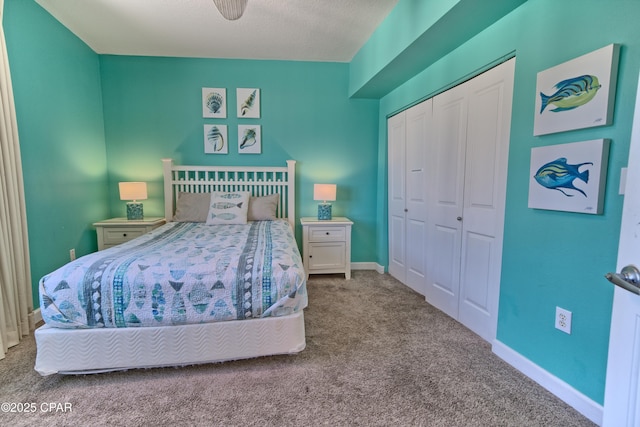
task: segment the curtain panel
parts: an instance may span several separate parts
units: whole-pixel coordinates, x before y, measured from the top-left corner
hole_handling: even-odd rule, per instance
[[[27,335],[34,329],[33,308],[26,213],[21,160],[15,108],[8,59],[4,34],[4,28],[0,25],[0,359],[4,358],[7,349],[19,343],[22,337]],[[3,23],[4,0],[0,0],[0,23]]]

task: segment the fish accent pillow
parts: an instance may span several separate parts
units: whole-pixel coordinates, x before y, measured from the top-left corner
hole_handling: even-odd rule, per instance
[[[247,220],[248,204],[250,196],[250,192],[230,192],[228,193],[212,192],[206,222],[207,225],[229,224],[246,224]]]

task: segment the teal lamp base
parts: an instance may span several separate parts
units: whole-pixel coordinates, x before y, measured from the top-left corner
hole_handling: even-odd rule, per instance
[[[318,220],[331,220],[332,218],[332,205],[329,203],[321,203],[319,204],[318,205]]]
[[[130,220],[142,220],[143,218],[143,204],[138,202],[129,202],[128,201],[126,210],[127,212],[127,219]]]

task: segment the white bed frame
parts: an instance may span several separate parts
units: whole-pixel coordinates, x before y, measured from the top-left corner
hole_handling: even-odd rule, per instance
[[[44,325],[35,331],[37,350],[35,369],[42,375],[61,374],[83,374],[152,367],[177,366],[217,362],[281,354],[293,354],[302,351],[306,346],[303,311],[288,316],[165,327],[74,329],[59,329]],[[280,195],[277,218],[286,218],[293,228],[295,221],[295,161],[289,160],[286,167],[250,167],[174,166],[172,159],[162,159],[164,180],[165,215],[166,221],[172,221],[179,192],[249,191],[255,196],[262,196],[276,193]]]

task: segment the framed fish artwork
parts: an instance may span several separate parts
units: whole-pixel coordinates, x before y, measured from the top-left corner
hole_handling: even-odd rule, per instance
[[[260,89],[254,88],[236,88],[237,102],[237,118],[260,118]]]
[[[590,214],[599,214],[603,212],[604,197],[610,141],[606,139],[593,140],[532,148],[531,155],[528,208],[576,212]]]
[[[620,46],[616,44],[611,44],[602,48],[543,71],[537,74],[534,131],[535,136],[584,128],[609,125],[613,122],[613,114]]]
[[[261,125],[238,125],[238,153],[243,154],[261,154]]]
[[[202,88],[202,98],[203,118],[226,118],[226,88]]]
[[[228,146],[227,127],[226,125],[210,124],[204,124],[204,152],[207,154],[228,154]]]

